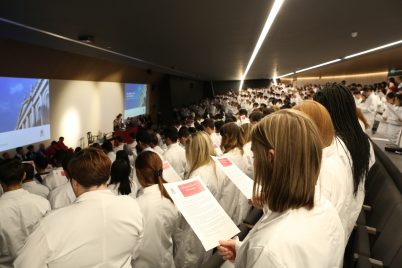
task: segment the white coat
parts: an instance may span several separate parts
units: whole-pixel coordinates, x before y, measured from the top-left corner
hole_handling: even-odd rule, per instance
[[[163,155],[164,159],[170,163],[174,170],[178,173],[181,178],[184,178],[184,174],[186,169],[186,159],[185,150],[177,143],[173,143],[168,146],[167,149]]]
[[[116,196],[108,190],[97,190],[84,193],[78,197],[72,205],[53,211],[42,220],[37,228],[29,237],[14,264],[16,268],[21,267],[39,268],[46,267],[125,267],[131,267],[131,259],[137,257],[143,234],[143,220],[141,212],[136,201],[128,196]]]
[[[74,193],[70,182],[68,182],[51,191],[48,197],[48,199],[52,208],[52,209],[56,209],[67,206],[74,202],[76,198],[75,194]]]
[[[4,193],[0,198],[0,268],[11,267],[14,260],[23,246],[29,234],[33,232],[36,225],[50,209],[50,203],[44,198],[35,194],[32,194],[22,188]],[[29,265],[25,267],[30,267]]]
[[[205,252],[201,242],[191,228],[184,218],[181,218],[180,227],[180,231],[178,235],[179,239],[177,245],[177,250],[175,256],[175,263],[176,267],[185,268],[189,268],[198,267],[211,255],[212,251]],[[197,169],[190,174],[190,178],[192,177],[199,176],[215,198],[219,201],[221,197],[221,189],[219,188],[222,184],[221,181],[225,180],[225,176],[211,159],[210,163]]]
[[[336,211],[332,204],[324,197],[316,191],[315,198],[315,206],[311,211],[304,208],[288,210],[282,213],[265,213],[268,209],[264,209],[264,215],[251,231],[241,244],[237,245],[235,267],[242,268],[289,267],[287,268],[298,267],[320,268],[329,267],[340,267],[343,259],[344,247],[345,244],[343,228]]]
[[[110,151],[112,152],[107,153],[108,158],[110,159],[112,163],[116,160],[116,153],[114,151]]]
[[[54,172],[55,171],[61,171],[64,169],[61,167],[56,167],[58,168],[54,168],[43,180],[43,184],[47,187],[48,187],[50,191],[67,182],[69,182],[68,181],[67,177],[63,176],[56,176]]]
[[[317,184],[323,196],[325,196],[333,205],[338,213],[344,230],[345,236],[344,241],[347,243],[351,230],[348,223],[354,220],[350,218],[355,216],[353,215],[347,214],[352,212],[354,206],[360,206],[354,201],[353,188],[353,177],[350,177],[350,168],[344,165],[341,158],[337,152],[335,139],[331,145],[323,149],[321,167]]]
[[[24,182],[22,185],[22,188],[33,194],[36,194],[43,197],[43,198],[47,199],[47,198],[49,194],[49,189],[45,186],[33,180],[33,181]]]
[[[241,223],[247,215],[250,208],[248,200],[235,185],[231,182],[229,178],[225,177],[221,186],[221,194],[220,203],[224,209],[228,214],[234,222],[237,225]],[[223,156],[228,158],[245,173],[247,172],[248,168],[248,164],[246,156],[243,154],[242,156],[240,149],[236,148],[224,154]]]
[[[345,242],[346,244],[362,208],[365,196],[365,187],[364,189],[365,177],[359,185],[356,195],[353,194],[354,187],[353,183],[352,160],[346,146],[341,139],[337,137],[335,141],[335,152],[341,159],[343,167],[339,172],[346,171],[346,181],[339,182],[342,186],[338,187],[328,185],[328,189],[331,193],[332,197],[330,199],[335,203],[345,230]],[[370,152],[369,169],[375,163],[375,155],[371,143],[370,144]],[[333,171],[338,175],[338,170],[336,170],[332,167]]]
[[[180,214],[173,203],[168,199],[162,196],[158,185],[153,185],[143,189],[143,194],[137,198],[138,204],[144,216],[144,237],[143,244],[139,252],[138,259],[133,263],[133,267],[153,267],[170,268],[175,267],[173,256],[173,236],[177,231],[179,226]]]
[[[243,148],[244,152],[244,156],[246,157],[247,161],[247,169],[245,173],[252,179],[254,179],[254,158],[253,153],[251,149],[251,142],[249,142],[245,144]]]

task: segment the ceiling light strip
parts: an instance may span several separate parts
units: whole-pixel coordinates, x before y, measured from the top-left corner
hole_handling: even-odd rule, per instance
[[[310,67],[295,71],[295,72],[290,73],[275,77],[278,78],[282,78],[293,74],[298,73],[317,68],[344,60],[348,59],[362,55],[370,53],[376,51],[386,48],[402,44],[402,40],[397,41],[393,42],[384,45],[367,50],[357,53],[347,56],[343,58],[338,59],[320,64]]]
[[[316,65],[310,67],[295,71],[295,73],[299,73],[313,69],[321,67],[327,65],[341,61],[341,59],[336,59],[334,60],[333,60],[326,62]]]
[[[357,53],[344,57],[344,59],[348,59],[362,55],[369,53],[386,48],[394,46],[400,44],[402,44],[402,40],[398,40],[400,41],[397,41],[380,46],[370,49]]]
[[[246,76],[252,65],[264,41],[281,7],[285,0],[275,0],[274,4],[269,14],[262,31],[257,42],[250,59],[241,79],[240,84],[239,90],[241,90]]]
[[[73,39],[68,37],[51,32],[37,28],[27,25],[10,20],[0,17],[0,21],[17,26],[36,32],[50,36],[67,41],[80,45],[88,47],[95,49],[128,59],[133,60],[137,62],[149,65],[171,72],[191,77],[195,77],[194,75],[188,74],[181,71],[176,70],[172,70],[171,68],[154,63],[144,60],[125,54],[114,51],[104,48]]]

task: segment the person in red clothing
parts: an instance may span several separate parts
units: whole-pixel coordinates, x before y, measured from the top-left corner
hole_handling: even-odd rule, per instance
[[[69,149],[64,143],[64,137],[59,137],[59,139],[57,143],[59,150],[69,150]]]

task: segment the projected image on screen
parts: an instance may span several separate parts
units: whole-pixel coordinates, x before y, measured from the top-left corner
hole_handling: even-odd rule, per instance
[[[145,84],[124,84],[125,98],[125,107],[124,116],[125,118],[132,117],[145,114],[146,113],[147,91],[147,85]]]
[[[33,143],[49,139],[50,135],[49,96],[49,79],[43,79],[18,78],[4,77],[0,77],[0,116],[1,120],[0,127],[0,151],[3,151]]]

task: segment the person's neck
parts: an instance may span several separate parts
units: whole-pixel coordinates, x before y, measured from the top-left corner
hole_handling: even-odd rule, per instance
[[[22,185],[21,184],[9,185],[8,186],[3,184],[1,185],[4,191],[4,192],[8,192],[20,189],[22,188]]]
[[[102,184],[98,186],[93,186],[88,188],[80,187],[79,188],[78,190],[77,188],[76,196],[77,198],[83,194],[89,192],[101,190],[105,190],[107,189],[107,185],[106,184]]]

